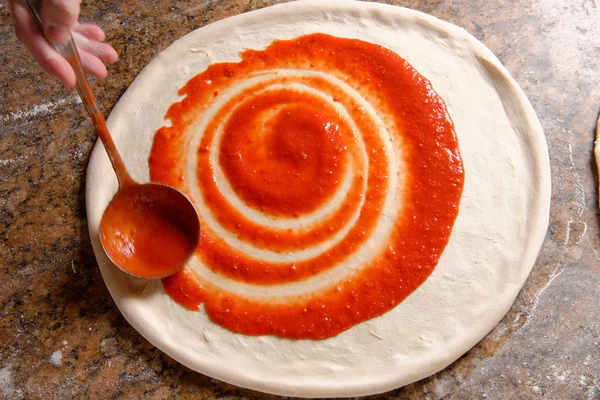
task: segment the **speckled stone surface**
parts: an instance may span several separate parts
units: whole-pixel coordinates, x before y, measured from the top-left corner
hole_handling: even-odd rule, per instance
[[[0,5],[0,37],[3,44],[0,54],[0,319],[0,398],[13,399],[128,398],[134,399],[191,398],[268,399],[275,397],[230,386],[189,370],[154,348],[122,318],[101,279],[88,237],[84,201],[85,171],[96,135],[74,93],[45,75],[14,37],[8,7],[5,0]],[[508,315],[483,341],[449,367],[434,376],[375,398],[418,399],[600,399],[600,237],[597,178],[592,151],[595,124],[600,108],[600,3],[596,0],[409,0],[383,2],[415,8],[464,27],[496,53],[527,94],[543,125],[550,150],[553,177],[551,220],[545,244],[533,271]],[[101,25],[122,59],[109,68],[109,79],[93,83],[103,111],[107,115],[133,79],[148,62],[175,39],[202,25],[242,12],[274,4],[279,1],[235,0],[212,1],[170,0],[118,2],[84,1],[81,19]]]

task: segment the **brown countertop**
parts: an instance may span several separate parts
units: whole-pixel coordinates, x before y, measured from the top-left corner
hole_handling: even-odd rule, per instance
[[[75,94],[44,74],[13,35],[7,3],[0,3],[0,34],[3,44],[0,74],[0,332],[0,397],[9,399],[62,398],[275,398],[222,383],[187,369],[153,347],[126,322],[114,304],[100,275],[88,236],[84,203],[85,171],[96,134]],[[600,232],[596,183],[597,178],[592,151],[595,124],[600,108],[600,4],[597,0],[513,1],[489,0],[381,1],[411,7],[464,27],[496,53],[529,97],[543,125],[550,150],[553,189],[550,227],[543,248],[531,275],[508,315],[482,342],[446,369],[431,377],[379,397],[420,399],[511,398],[529,399],[546,398],[600,399]],[[172,41],[194,29],[227,16],[281,2],[249,0],[111,2],[107,0],[83,3],[82,19],[100,24],[121,57],[106,80],[94,84],[102,109],[108,113],[140,70]]]

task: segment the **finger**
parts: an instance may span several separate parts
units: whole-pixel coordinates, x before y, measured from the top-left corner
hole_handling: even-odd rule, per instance
[[[87,51],[92,54],[93,54],[106,64],[110,64],[114,63],[118,61],[119,57],[115,49],[109,45],[104,43],[95,42],[95,45]]]
[[[31,17],[28,11],[22,2],[18,1],[10,2],[11,10],[11,14],[14,21],[16,34],[19,39],[33,56],[43,69],[52,75],[59,78],[67,87],[74,87],[75,83],[75,75],[69,63],[54,50],[45,38]]]
[[[75,87],[76,79],[75,74],[70,64],[51,47],[44,37],[40,35],[32,38],[24,43],[39,64],[44,69],[52,75],[58,78],[67,86],[71,88]]]
[[[105,63],[115,63],[118,59],[118,55],[116,51],[108,44],[96,41],[90,40],[76,32],[74,32],[73,36],[76,44],[79,49],[95,56]]]
[[[74,33],[78,33],[93,41],[103,42],[105,39],[105,34],[103,30],[98,26],[94,24],[89,24],[80,24],[76,26],[73,30]]]
[[[104,79],[108,73],[106,68],[103,62],[94,55],[84,51],[79,52],[80,59],[84,68],[89,74],[101,79]]]
[[[9,3],[11,13],[10,14],[15,28],[15,32],[18,39],[22,42],[29,35],[34,33],[41,34],[38,28],[33,19],[30,15],[24,3],[18,0],[11,0]]]
[[[51,47],[44,37],[40,36],[34,38],[26,45],[38,63],[48,72],[52,75],[58,78],[67,86],[71,88],[75,87],[76,79],[75,74],[70,64]]]
[[[62,43],[67,39],[69,31],[76,26],[79,15],[81,0],[43,0],[41,7],[41,17],[45,32],[49,39],[55,42]]]

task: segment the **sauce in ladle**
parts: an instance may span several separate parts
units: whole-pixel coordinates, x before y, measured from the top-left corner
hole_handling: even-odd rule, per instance
[[[195,209],[185,196],[167,186],[152,184],[134,184],[121,189],[112,200],[104,213],[100,227],[101,242],[107,254],[114,264],[126,272],[142,278],[158,278],[168,276],[182,269],[185,263],[196,248],[199,236],[199,225]]]

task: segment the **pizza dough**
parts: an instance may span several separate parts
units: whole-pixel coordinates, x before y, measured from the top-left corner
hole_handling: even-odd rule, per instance
[[[484,337],[507,312],[534,264],[549,222],[550,180],[548,153],[542,129],[528,100],[493,54],[464,30],[424,14],[399,7],[348,1],[298,1],[236,16],[194,31],[172,44],[144,69],[113,109],[107,124],[135,180],[148,181],[148,158],[155,131],[166,123],[163,117],[171,104],[181,100],[176,93],[187,81],[214,63],[239,60],[239,52],[249,48],[262,50],[277,39],[289,39],[316,32],[366,41],[392,49],[429,80],[436,91],[445,101],[454,122],[465,171],[465,183],[460,209],[448,244],[431,276],[401,304],[380,317],[371,319],[327,340],[291,340],[268,336],[245,336],[228,331],[211,322],[204,312],[190,312],[172,301],[165,293],[159,281],[148,282],[127,276],[110,264],[99,243],[98,228],[103,211],[117,189],[117,183],[101,143],[95,147],[88,171],[86,200],[91,240],[107,287],[124,316],[150,342],[175,359],[198,372],[247,388],[283,395],[310,397],[367,395],[386,391],[431,375],[454,361]]]
[[[598,170],[600,177],[600,116],[599,116],[596,127],[596,139],[594,149],[595,158]],[[599,196],[599,200],[600,202],[600,198]]]

